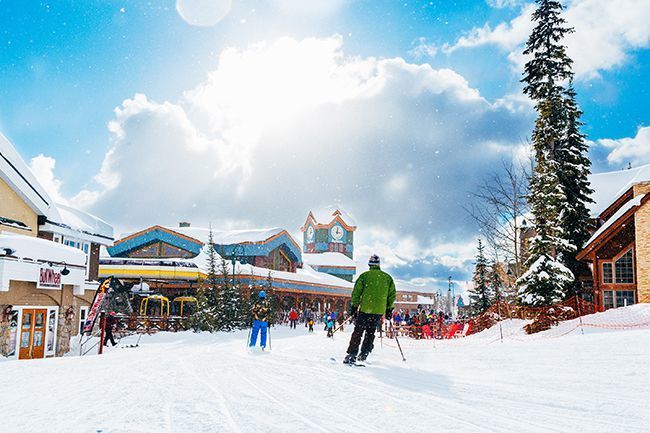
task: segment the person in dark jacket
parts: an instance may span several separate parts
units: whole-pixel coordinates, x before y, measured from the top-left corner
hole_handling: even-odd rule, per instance
[[[111,343],[113,347],[117,344],[114,339],[113,332],[113,328],[117,323],[118,321],[116,317],[116,313],[112,310],[107,317],[106,315],[105,322],[104,337],[103,346],[107,346],[109,340]]]
[[[256,345],[258,334],[261,334],[260,345],[263,350],[266,346],[267,336],[267,331],[269,324],[270,308],[265,291],[260,291],[258,295],[258,299],[252,307],[252,314],[254,320],[251,333],[251,338],[249,343],[249,347],[253,347]]]
[[[380,259],[376,254],[369,258],[369,270],[361,274],[355,283],[352,295],[350,314],[355,319],[355,327],[351,337],[346,357],[343,362],[347,364],[356,363],[360,344],[362,349],[357,359],[364,361],[372,350],[376,330],[384,313],[387,318],[391,317],[396,295],[395,285],[392,277],[380,269]],[[363,344],[360,343],[363,336]]]

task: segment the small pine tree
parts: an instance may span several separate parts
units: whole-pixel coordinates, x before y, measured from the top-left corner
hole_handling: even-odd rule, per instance
[[[470,292],[470,310],[472,315],[476,316],[481,314],[491,306],[492,298],[488,278],[488,262],[484,253],[484,247],[480,238],[478,241],[478,252],[476,257],[474,277],[474,287]]]
[[[207,276],[199,282],[199,288],[197,291],[197,298],[198,304],[196,313],[192,316],[191,325],[195,331],[205,331],[214,332],[220,330],[222,326],[221,315],[221,311],[223,311],[222,290],[219,283],[219,277],[217,267],[217,255],[213,245],[213,235],[210,228],[208,245],[204,246],[208,251],[208,265]]]

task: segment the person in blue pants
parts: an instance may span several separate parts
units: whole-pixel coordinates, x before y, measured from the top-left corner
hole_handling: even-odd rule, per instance
[[[252,328],[251,337],[249,344],[250,347],[254,347],[257,342],[257,335],[261,333],[260,344],[263,350],[266,346],[267,336],[267,331],[269,324],[269,320],[270,306],[268,300],[267,301],[265,291],[260,291],[258,295],[258,299],[252,307],[252,315],[254,320]]]

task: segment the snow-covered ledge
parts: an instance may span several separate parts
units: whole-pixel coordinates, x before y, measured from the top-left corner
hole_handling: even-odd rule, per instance
[[[28,236],[0,233],[0,291],[9,291],[10,281],[24,281],[36,283],[39,289],[60,290],[63,285],[72,285],[74,289],[74,294],[83,295],[85,282],[86,268],[86,255],[80,250],[46,240]],[[70,273],[63,275],[63,269],[67,269]]]

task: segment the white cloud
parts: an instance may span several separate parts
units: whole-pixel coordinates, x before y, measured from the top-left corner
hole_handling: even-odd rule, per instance
[[[30,169],[38,181],[54,201],[58,203],[67,204],[68,201],[62,196],[61,191],[62,181],[55,176],[54,172],[56,164],[56,160],[51,157],[40,154],[30,160]]]
[[[508,23],[503,22],[493,28],[487,23],[482,27],[477,27],[471,30],[468,34],[461,37],[452,45],[444,48],[444,52],[451,53],[457,49],[466,48],[472,48],[487,45],[496,45],[505,50],[512,50],[519,47],[522,43],[526,41],[530,33],[534,26],[531,19],[532,14],[535,9],[535,5],[529,4],[523,8],[520,14]]]
[[[650,163],[650,127],[640,127],[635,137],[616,139],[601,139],[596,141],[596,144],[611,150],[607,157],[608,163],[613,164],[631,163],[635,166]]]
[[[650,43],[650,2],[646,0],[572,0],[567,5],[565,16],[569,25],[575,28],[575,33],[567,36],[566,41],[569,56],[574,60],[574,68],[577,78],[588,79],[598,77],[600,71],[609,70],[619,67],[629,60],[630,52],[639,49],[647,48]],[[521,53],[533,25],[530,18],[535,5],[530,4],[523,7],[521,13],[510,22],[498,24],[494,29],[487,23],[482,27],[475,28],[460,38],[452,45],[445,48],[445,52],[452,52],[456,49],[477,47],[487,45],[495,45],[508,52],[508,57],[518,71],[522,70],[526,59]]]
[[[433,57],[438,53],[438,48],[434,43],[429,43],[425,37],[421,37],[412,43],[412,49],[408,51],[410,55],[417,59],[420,59],[428,57]]]
[[[379,253],[393,269],[427,266],[427,275],[447,274],[450,267],[461,273],[467,259],[450,250],[454,243],[472,239],[474,229],[461,210],[466,193],[502,158],[503,150],[485,146],[486,141],[516,148],[519,138],[529,133],[532,114],[487,101],[453,70],[409,63],[400,58],[355,57],[344,54],[340,35],[327,38],[296,40],[288,38],[222,52],[217,69],[210,73],[205,81],[187,91],[179,101],[155,102],[140,93],[124,101],[109,124],[113,142],[95,179],[96,188],[83,191],[76,197],[109,221],[136,229],[153,224],[174,224],[183,218],[197,224],[226,220],[245,221],[257,226],[283,226],[291,230],[303,223],[308,208],[336,202],[354,214],[360,225],[355,241],[355,257],[364,262],[371,253]],[[445,244],[445,251],[433,248]]]

